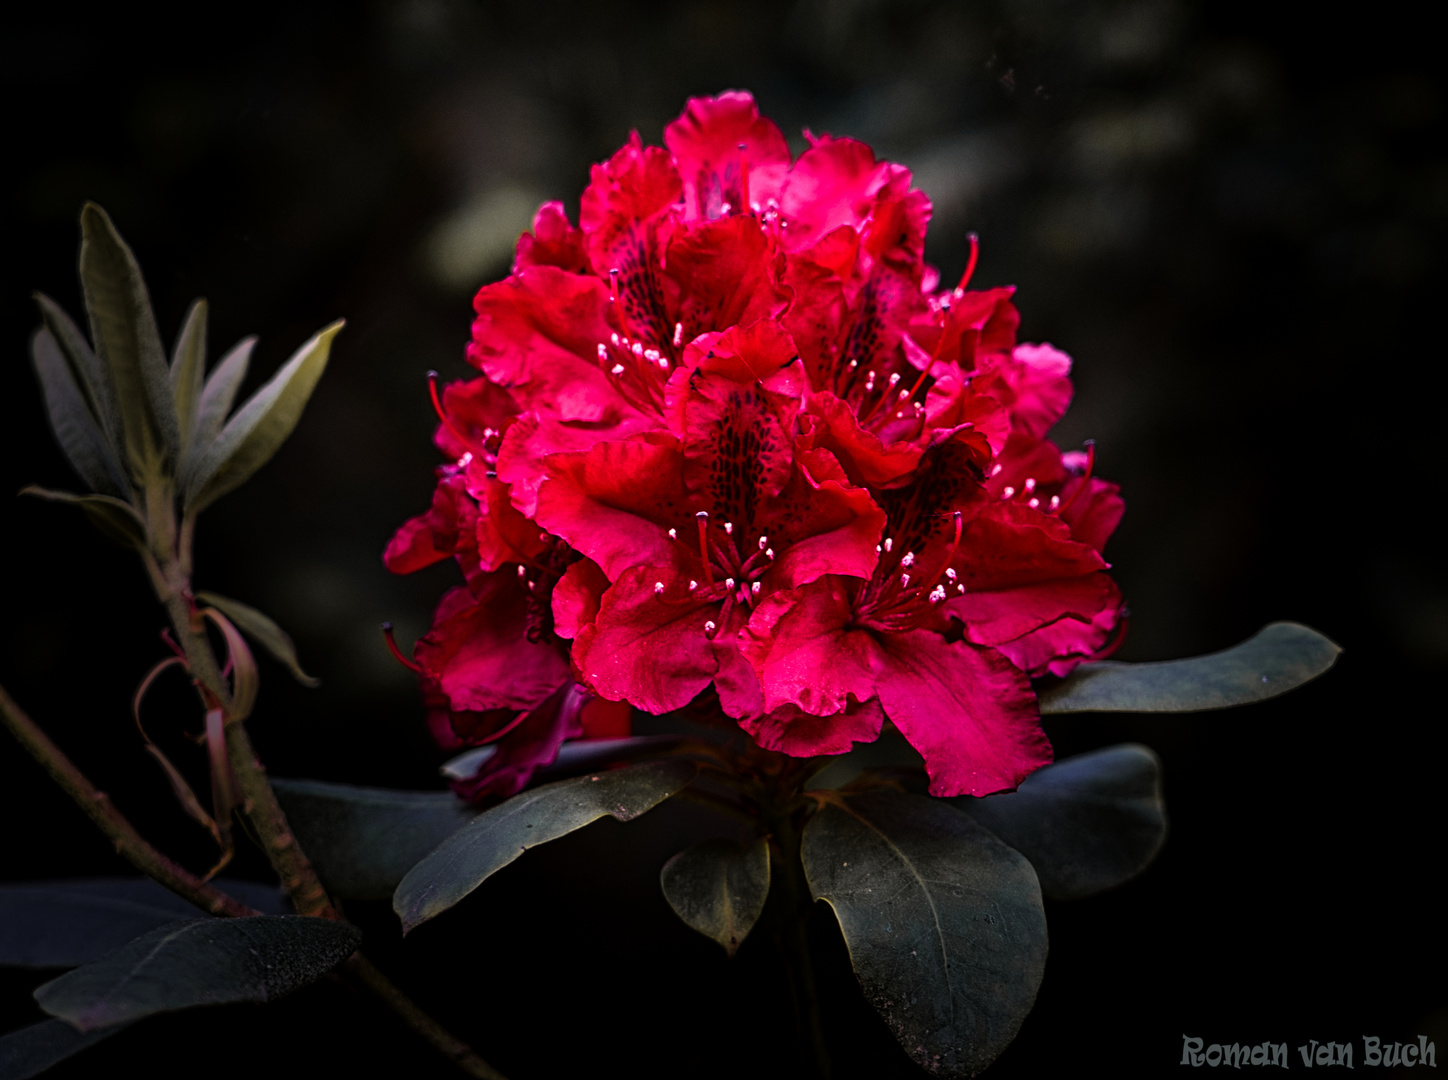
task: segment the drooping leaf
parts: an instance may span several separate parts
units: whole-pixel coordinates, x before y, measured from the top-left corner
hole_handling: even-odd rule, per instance
[[[88,202],[81,212],[82,245],[80,263],[81,281],[95,349],[115,391],[131,479],[141,485],[172,474],[178,451],[179,438],[165,355],[144,280],[134,256],[102,208]]]
[[[147,530],[145,524],[130,504],[107,495],[79,495],[47,489],[34,485],[21,489],[20,494],[77,506],[102,533],[120,545],[143,551],[147,548]]]
[[[582,738],[564,741],[553,763],[537,769],[535,776],[542,778],[560,778],[571,774],[598,769],[614,763],[660,754],[684,742],[682,735],[660,735],[590,738]],[[454,780],[468,780],[477,774],[478,770],[497,751],[496,743],[469,749],[448,760],[439,770],[442,775]]]
[[[200,910],[148,878],[111,878],[26,882],[0,886],[0,966],[39,968],[66,968],[94,962],[137,937],[157,927],[181,919],[199,917]],[[287,908],[278,887],[234,879],[220,879],[213,883],[222,891],[267,914],[282,914]]]
[[[1294,622],[1271,623],[1247,641],[1218,653],[1181,660],[1145,663],[1100,662],[1083,665],[1060,683],[1041,690],[1038,697],[1042,714],[1103,711],[1122,712],[1186,712],[1216,709],[1262,701],[1292,690],[1328,671],[1341,651],[1340,647],[1316,631]]]
[[[221,632],[226,643],[232,670],[232,702],[227,717],[229,722],[242,721],[251,714],[259,689],[259,675],[255,659],[240,632],[217,608],[202,608],[202,615],[216,625]]]
[[[174,402],[180,442],[180,451],[178,457],[178,471],[183,471],[190,448],[200,404],[205,368],[208,306],[205,299],[197,298],[189,308],[177,338],[169,371],[169,380]]]
[[[106,435],[116,461],[121,462],[124,456],[121,447],[121,425],[118,402],[109,373],[78,326],[62,308],[43,293],[34,293],[45,328],[50,332],[69,368],[77,386],[84,395],[90,412]]]
[[[321,681],[308,675],[300,668],[293,641],[277,624],[262,612],[241,602],[210,592],[198,592],[196,598],[220,611],[244,634],[260,645],[275,659],[286,667],[297,681],[308,687],[319,686]]]
[[[1158,853],[1165,840],[1167,826],[1161,788],[1160,761],[1148,747],[1126,743],[1066,759],[1031,774],[1016,792],[977,799],[965,797],[951,801],[1032,861],[1045,896],[1054,899],[1081,899],[1119,885],[1142,871]]]
[[[51,429],[68,460],[82,480],[95,491],[123,498],[128,494],[128,484],[115,451],[100,424],[89,408],[50,330],[43,327],[35,332],[31,342],[31,356],[41,385]]]
[[[193,453],[185,475],[189,475],[195,454],[212,443],[221,430],[234,403],[236,395],[247,374],[251,355],[257,340],[255,336],[249,336],[238,343],[224,356],[205,382],[199,401],[195,428],[192,438]]]
[[[683,850],[664,865],[659,878],[666,900],[687,926],[718,942],[732,957],[763,912],[770,885],[770,859],[767,840],[760,838],[744,845],[720,839],[707,840]]]
[[[674,760],[641,763],[530,789],[485,812],[452,835],[407,873],[394,894],[393,905],[406,933],[461,901],[495,872],[518,858],[524,851],[574,831],[606,815],[628,822],[680,791],[693,777],[697,767],[691,762]]]
[[[34,996],[44,1010],[85,1032],[139,1019],[145,1016],[203,1005],[270,1001],[321,977],[356,951],[362,932],[348,923],[295,916],[257,916],[231,919],[207,918],[170,923],[144,934],[99,961],[83,966],[39,987]]]
[[[837,916],[864,993],[910,1057],[930,1074],[947,1077],[976,1076],[1009,1045],[1032,1005],[1043,974],[1047,950],[1046,922],[1036,875],[1025,858],[943,800],[879,790],[826,804],[808,823],[803,834],[802,859],[813,896],[828,902]]]
[[[118,1025],[84,1034],[62,1020],[48,1019],[0,1036],[0,1076],[7,1080],[29,1080],[83,1050],[123,1030],[126,1025]]]
[[[212,502],[241,484],[274,455],[295,427],[328,361],[332,340],[345,324],[340,320],[323,329],[300,348],[276,374],[243,405],[208,446],[198,446],[185,483],[185,504],[188,515],[198,513]]]
[[[451,792],[397,791],[305,780],[273,779],[272,784],[292,829],[330,894],[345,899],[383,899],[390,898],[407,872],[445,840],[480,813]]]

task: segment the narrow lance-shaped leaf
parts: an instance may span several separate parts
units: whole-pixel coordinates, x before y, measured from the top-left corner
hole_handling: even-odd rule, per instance
[[[202,591],[195,598],[219,610],[243,633],[259,644],[275,659],[286,667],[297,681],[308,687],[320,686],[320,680],[309,676],[301,669],[292,640],[273,620],[255,608],[212,592]]]
[[[866,997],[913,1060],[930,1074],[952,1078],[976,1076],[1007,1047],[1031,1008],[1044,971],[1047,949],[1046,922],[1036,875],[1025,858],[943,800],[891,792],[876,792],[827,803],[806,825],[801,853],[812,894],[833,907]]]
[[[177,456],[179,438],[164,351],[142,274],[134,256],[103,209],[90,202],[81,211],[82,245],[79,269],[96,352],[109,374],[115,390],[130,473],[135,482],[143,485],[171,474]]]
[[[762,913],[770,887],[770,859],[767,840],[758,838],[746,844],[719,839],[707,840],[682,851],[665,864],[660,875],[661,886],[668,903],[686,925],[717,942],[733,956]]]
[[[59,1063],[122,1030],[123,1025],[83,1034],[62,1020],[48,1019],[24,1027],[0,1037],[0,1076],[7,1080],[26,1080],[39,1075]]]
[[[684,788],[697,770],[692,762],[673,760],[637,764],[547,785],[523,792],[483,813],[446,840],[406,875],[394,894],[393,905],[402,922],[405,933],[457,904],[496,872],[519,857],[525,850],[565,835],[607,815],[629,822]]]
[[[1189,712],[1223,708],[1266,700],[1296,688],[1329,670],[1342,649],[1320,633],[1298,623],[1278,622],[1270,624],[1247,641],[1218,653],[1181,660],[1145,663],[1100,662],[1083,665],[1058,684],[1042,689],[1038,695],[1042,714],[1102,711],[1139,712]]]
[[[34,295],[45,326],[53,336],[89,408],[107,438],[117,462],[123,459],[119,407],[110,374],[72,318],[48,296],[37,291]]]
[[[406,791],[359,787],[317,781],[272,779],[272,784],[292,829],[330,895],[346,899],[387,900],[410,869],[481,812],[450,792]]]
[[[179,435],[178,474],[183,472],[190,449],[201,399],[205,369],[208,307],[205,299],[198,298],[189,308],[178,335],[169,371],[169,382],[174,402]]]
[[[231,410],[240,387],[246,376],[253,350],[257,340],[255,336],[249,336],[239,342],[225,354],[205,382],[199,401],[196,420],[191,442],[193,450],[185,476],[189,476],[197,453],[211,445],[221,430]]]
[[[73,505],[79,508],[104,535],[121,545],[144,551],[147,545],[147,532],[145,524],[129,503],[106,495],[79,495],[47,489],[30,484],[19,493],[50,501]]]
[[[1159,759],[1148,747],[1127,743],[1062,760],[1027,777],[1016,792],[981,798],[960,797],[951,801],[1031,861],[1046,897],[1054,899],[1080,899],[1119,885],[1143,871],[1161,849],[1167,832]]]
[[[254,657],[238,629],[216,608],[206,608],[201,610],[204,617],[211,620],[221,632],[226,643],[232,669],[232,702],[226,717],[228,722],[239,722],[249,716],[254,706],[259,689],[259,675]]]
[[[128,494],[128,484],[114,449],[81,393],[54,337],[49,329],[42,327],[35,332],[31,342],[32,360],[41,385],[51,428],[67,459],[80,477],[92,490],[124,499]]]
[[[81,967],[39,987],[34,996],[44,1010],[86,1032],[156,1014],[203,1005],[270,1001],[321,977],[356,951],[362,933],[349,923],[293,916],[255,916],[231,919],[199,919],[168,924],[135,939],[100,961]]]
[[[345,324],[340,320],[321,331],[301,347],[277,373],[240,408],[211,443],[204,448],[198,446],[195,461],[186,482],[185,512],[192,516],[245,481],[273,456],[293,430],[328,361],[332,340]]]

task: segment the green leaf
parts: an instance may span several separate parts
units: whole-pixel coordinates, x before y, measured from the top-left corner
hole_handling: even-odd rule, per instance
[[[145,552],[148,542],[146,525],[129,503],[104,495],[79,495],[47,489],[34,485],[29,485],[21,490],[20,494],[77,506],[104,535],[121,545]]]
[[[240,630],[259,644],[275,659],[286,667],[297,681],[308,687],[319,686],[321,681],[308,675],[300,668],[294,644],[288,635],[272,620],[262,612],[238,601],[205,591],[195,594],[197,599],[219,610]]]
[[[697,772],[693,762],[674,760],[642,763],[546,785],[523,792],[485,812],[450,837],[406,874],[396,891],[392,902],[406,933],[460,902],[494,873],[518,858],[525,850],[566,835],[606,815],[628,822],[683,789]]]
[[[340,898],[369,900],[390,898],[408,871],[444,841],[477,816],[479,811],[450,792],[397,791],[305,780],[273,779],[272,784],[290,825],[329,893]]]
[[[13,883],[0,886],[0,966],[36,968],[70,968],[97,961],[142,934],[175,920],[200,917],[202,911],[148,878],[105,878]],[[280,914],[287,909],[278,887],[223,877],[213,882],[220,890],[267,914]]]
[[[289,916],[256,916],[231,919],[208,918],[171,923],[133,940],[104,959],[79,968],[39,987],[33,994],[43,1010],[86,1032],[155,1014],[204,1005],[270,1001],[317,979],[344,961],[359,945],[362,932],[350,924],[324,919]]]
[[[124,1024],[84,1034],[61,1020],[50,1019],[35,1023],[0,1037],[0,1076],[8,1080],[29,1080],[77,1053],[123,1030]]]
[[[717,839],[703,841],[677,854],[664,865],[659,878],[666,900],[686,925],[719,943],[733,956],[762,913],[770,886],[770,859],[767,840],[760,838],[746,844]]]
[[[195,429],[191,441],[193,453],[188,462],[188,476],[197,451],[212,444],[221,430],[231,409],[238,391],[248,372],[251,355],[257,340],[255,336],[249,336],[238,343],[223,357],[206,381],[200,397]]]
[[[179,446],[179,437],[164,351],[144,281],[134,256],[104,211],[94,203],[87,203],[81,213],[82,244],[80,262],[81,280],[95,348],[115,390],[130,475],[139,487],[173,474]]]
[[[945,801],[895,792],[874,792],[827,803],[805,826],[802,847],[803,865],[814,897],[828,902],[835,912],[864,993],[910,1057],[930,1074],[948,1077],[974,1077],[1008,1046],[1033,1004],[1044,970],[1047,951],[1046,921],[1036,876],[1027,860]]]
[[[209,445],[199,446],[185,484],[186,513],[195,514],[245,481],[272,457],[297,425],[303,410],[325,368],[333,339],[345,324],[339,319],[306,342],[261,389],[240,408]]]
[[[254,657],[238,629],[216,608],[203,608],[200,613],[212,622],[220,631],[226,643],[232,672],[232,701],[226,716],[227,723],[243,721],[250,715],[259,691],[259,674]]]
[[[43,326],[36,331],[31,341],[32,360],[41,385],[51,428],[68,460],[82,480],[93,490],[115,496],[126,497],[129,487],[113,446],[87,404],[51,331]]]
[[[1124,744],[1069,758],[1035,772],[1015,792],[977,799],[962,797],[951,801],[1032,862],[1046,898],[1080,899],[1116,886],[1140,873],[1159,852],[1165,840],[1167,826],[1161,788],[1160,761],[1149,748],[1136,744]]]
[[[90,412],[106,435],[114,456],[119,463],[122,457],[120,438],[121,424],[115,390],[108,372],[77,325],[63,309],[46,295],[37,292],[33,295],[38,304],[45,328],[52,334],[79,389],[84,395]]]
[[[187,313],[177,339],[169,372],[169,382],[173,398],[179,434],[178,472],[184,471],[186,460],[189,454],[200,405],[205,367],[208,306],[205,300],[199,298],[193,302]]]
[[[1314,630],[1291,621],[1271,623],[1249,640],[1218,653],[1181,660],[1135,664],[1109,661],[1085,664],[1059,683],[1037,692],[1042,714],[1085,712],[1188,712],[1216,709],[1258,702],[1292,690],[1329,670],[1342,649]]]

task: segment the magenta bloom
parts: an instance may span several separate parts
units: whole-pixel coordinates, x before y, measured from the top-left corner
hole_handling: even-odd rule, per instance
[[[1051,759],[1029,679],[1062,674],[1110,647],[1123,605],[1100,552],[1123,512],[1116,487],[1093,476],[1090,455],[1062,452],[1045,437],[1070,402],[1069,357],[1047,345],[1019,344],[1011,289],[944,289],[922,257],[931,204],[906,171],[853,140],[818,136],[797,160],[747,93],[694,100],[665,133],[666,148],[644,147],[637,136],[593,172],[576,229],[551,202],[519,242],[512,275],[479,291],[469,359],[483,377],[446,388],[437,443],[447,456],[431,511],[403,526],[386,553],[398,573],[453,556],[467,583],[448,594],[415,654],[441,735],[463,743],[499,739],[497,778],[476,788],[506,794],[581,730],[589,696],[661,713],[713,689],[723,710],[764,748],[798,756],[842,753],[893,723],[924,756],[935,795],[1002,792]]]

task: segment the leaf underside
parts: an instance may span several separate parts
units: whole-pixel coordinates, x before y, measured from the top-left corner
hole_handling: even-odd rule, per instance
[[[133,1021],[154,1014],[204,1005],[270,1001],[317,979],[345,960],[360,944],[361,932],[349,923],[293,916],[258,916],[229,919],[207,918],[173,922],[142,935],[101,960],[78,968],[36,989],[35,1000],[47,1012],[86,1032]]]
[[[84,1034],[60,1019],[46,1019],[0,1036],[0,1076],[7,1080],[28,1080],[123,1029],[126,1025],[122,1024]]]
[[[1268,625],[1254,637],[1222,652],[1187,659],[1148,663],[1123,663],[1111,661],[1083,664],[1061,682],[1037,691],[1042,714],[1103,711],[1118,712],[1186,712],[1210,710],[1259,702],[1292,690],[1329,670],[1342,649],[1315,630],[1292,622],[1276,622]]]
[[[692,762],[669,760],[636,764],[530,789],[483,813],[454,834],[409,871],[397,888],[392,902],[406,932],[457,904],[497,871],[515,860],[527,849],[568,834],[606,815],[628,822],[683,789],[694,776],[697,768]]]
[[[828,902],[836,914],[864,993],[911,1059],[933,1076],[973,1077],[993,1061],[1013,1039],[1034,1002],[1043,975],[1047,951],[1046,922],[1036,875],[1026,859],[945,801],[894,792],[873,792],[826,804],[806,825],[801,852],[812,895]]]
[[[1144,745],[1125,744],[1065,759],[1029,775],[1016,792],[980,798],[959,797],[951,802],[1031,861],[1044,895],[1052,899],[1080,899],[1124,883],[1145,869],[1163,846],[1167,828],[1158,757]]]
[[[276,622],[259,610],[241,602],[211,592],[203,591],[196,594],[196,599],[217,609],[247,636],[260,645],[275,659],[286,667],[297,681],[310,688],[320,685],[320,681],[306,674],[300,666],[293,641]]]
[[[759,838],[744,844],[720,839],[706,840],[681,852],[666,863],[659,876],[666,900],[686,925],[717,942],[733,956],[762,913],[770,887],[770,859],[767,840]]]

